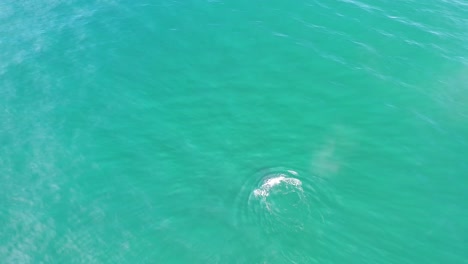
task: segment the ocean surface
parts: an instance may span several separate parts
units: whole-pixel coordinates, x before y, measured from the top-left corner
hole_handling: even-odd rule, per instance
[[[41,263],[245,263],[249,264],[302,263],[397,263],[468,263],[468,2],[464,0],[338,0],[334,1],[316,0],[177,0],[100,0],[4,0],[0,2],[0,264]]]

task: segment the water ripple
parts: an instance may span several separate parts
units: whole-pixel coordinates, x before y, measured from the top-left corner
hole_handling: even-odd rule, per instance
[[[295,170],[283,167],[275,167],[266,169],[254,174],[244,185],[239,194],[237,200],[237,224],[244,227],[248,226],[253,227],[261,233],[268,234],[272,234],[281,230],[288,230],[293,234],[299,232],[306,232],[312,234],[319,232],[320,228],[327,223],[330,212],[329,208],[333,196],[327,184],[321,179],[308,175],[303,175]]]

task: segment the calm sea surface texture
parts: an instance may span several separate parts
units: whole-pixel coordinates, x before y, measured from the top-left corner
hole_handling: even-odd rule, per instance
[[[468,2],[464,0],[333,0],[183,0],[101,0],[3,0],[0,4],[0,264],[47,263],[223,263],[270,264],[295,263],[343,264],[468,263]]]

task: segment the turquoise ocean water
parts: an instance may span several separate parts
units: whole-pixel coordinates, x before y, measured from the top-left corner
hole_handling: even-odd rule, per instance
[[[461,0],[394,1],[386,0],[301,0],[297,1],[195,0],[178,1],[82,0],[4,0],[0,2],[0,263],[398,263],[468,263],[468,2]]]

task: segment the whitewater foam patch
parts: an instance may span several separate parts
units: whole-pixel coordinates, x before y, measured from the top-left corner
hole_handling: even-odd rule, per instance
[[[285,175],[281,174],[279,176],[270,178],[265,180],[261,186],[253,191],[254,196],[257,197],[267,197],[269,196],[272,189],[276,186],[278,186],[284,184],[288,187],[294,187],[299,189],[302,190],[302,182],[298,179],[290,177],[286,177]]]

